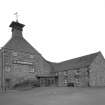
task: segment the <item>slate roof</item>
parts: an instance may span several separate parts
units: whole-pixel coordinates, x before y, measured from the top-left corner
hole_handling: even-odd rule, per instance
[[[89,66],[97,56],[99,53],[100,53],[102,52],[100,52],[99,52],[95,53],[88,55],[76,58],[70,60],[64,61],[60,63],[49,63],[51,64],[54,71],[54,72],[68,70],[72,69],[70,70],[75,69],[76,69]]]
[[[37,50],[32,47],[23,37],[12,37],[3,48],[12,49],[10,50],[20,51],[28,53],[37,54],[35,53],[39,54]]]

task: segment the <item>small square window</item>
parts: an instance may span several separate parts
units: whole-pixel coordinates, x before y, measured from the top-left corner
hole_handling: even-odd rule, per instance
[[[12,54],[13,56],[17,56],[18,55],[17,52],[13,52]]]
[[[11,70],[10,66],[6,66],[5,69],[6,72],[10,72]]]
[[[75,76],[74,74],[74,78],[79,79],[80,77],[80,75],[76,74]]]
[[[64,84],[67,84],[67,80],[65,78],[64,80]]]
[[[76,83],[80,83],[80,80],[78,79],[76,79]]]
[[[78,74],[76,75],[80,74],[80,70],[76,70],[75,73],[76,74]]]
[[[31,66],[28,68],[30,69],[29,72],[32,73],[34,72],[34,68],[35,67]]]
[[[67,71],[64,71],[64,75],[67,76]]]
[[[30,58],[34,58],[34,55],[30,55]]]

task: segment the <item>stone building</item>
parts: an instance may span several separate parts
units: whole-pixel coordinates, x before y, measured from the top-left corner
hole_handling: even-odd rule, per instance
[[[24,25],[18,22],[14,22],[14,20],[10,25],[10,26],[12,29],[12,36],[10,40],[4,46],[0,51],[0,87],[2,88],[6,87],[10,88],[14,86],[14,85],[26,80],[31,80],[38,81],[40,84],[40,86],[72,86],[76,87],[99,86],[105,86],[105,61],[103,55],[99,52],[81,57],[69,60],[59,63],[53,63],[48,61],[43,58],[41,54],[26,41],[23,36],[22,33]]]
[[[10,25],[10,26],[12,29],[12,36],[10,40],[8,41],[6,45],[4,45],[0,51],[0,87],[5,87],[8,83],[8,87],[10,87],[14,86],[14,84],[21,82],[28,79],[32,79],[36,80],[36,75],[41,74],[39,75],[44,75],[49,73],[51,69],[51,67],[49,65],[37,50],[32,47],[24,38],[22,34],[22,32],[24,25],[17,22],[12,22]]]
[[[101,52],[97,52],[97,53],[92,54],[81,57],[80,57],[66,61],[59,63],[52,63],[53,68],[53,72],[58,75],[58,86],[66,86],[83,87],[92,87],[105,86],[105,61],[103,55],[102,56]]]

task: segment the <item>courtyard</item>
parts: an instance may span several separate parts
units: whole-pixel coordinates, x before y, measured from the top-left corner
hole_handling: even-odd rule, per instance
[[[36,88],[29,90],[25,90],[11,91],[7,91],[7,93],[0,93],[0,105],[105,105],[105,88],[77,88],[61,87],[39,87],[41,88]]]

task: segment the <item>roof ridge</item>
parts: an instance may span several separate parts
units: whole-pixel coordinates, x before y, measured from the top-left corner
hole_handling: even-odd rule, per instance
[[[91,65],[91,64],[98,54],[102,52],[97,52],[95,53],[90,54],[80,57],[76,58],[61,62],[62,63],[51,63],[53,67],[55,72],[58,71],[66,70],[71,69],[75,69],[83,67],[83,68],[88,66]]]
[[[80,59],[88,56],[95,55],[97,56],[100,52],[99,50],[98,52],[94,53],[81,56],[67,60],[59,62],[60,63],[54,63],[57,64],[69,61],[71,60]]]

